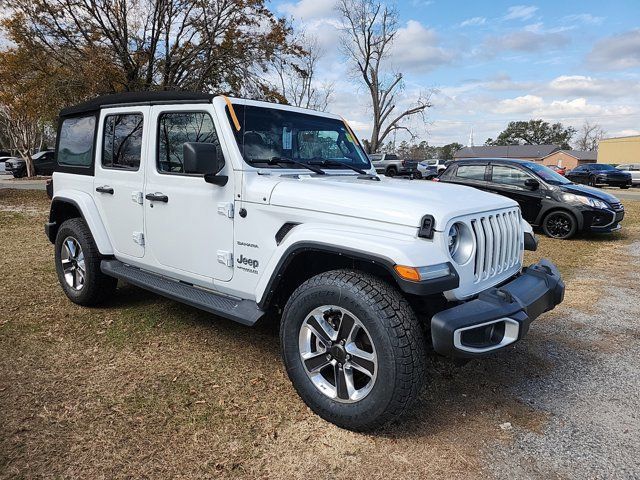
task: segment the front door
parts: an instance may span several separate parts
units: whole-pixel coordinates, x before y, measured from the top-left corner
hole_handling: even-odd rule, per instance
[[[534,190],[529,187],[525,186],[525,180],[532,179],[538,180],[520,168],[508,165],[501,165],[493,164],[491,170],[491,176],[487,186],[489,190],[500,194],[515,200],[520,206],[523,218],[530,223],[535,223],[542,206],[542,200],[544,196],[544,186]]]
[[[217,132],[216,121],[211,104],[183,105],[179,107],[159,106],[151,107],[151,122],[153,131],[150,137],[150,149],[153,153],[149,157],[145,188],[145,222],[148,254],[154,257],[160,269],[188,276],[193,275],[226,282],[233,277],[233,224],[234,180],[231,166],[228,161],[219,175],[229,175],[229,180],[224,187],[204,182],[203,174],[196,174],[185,171],[183,161],[183,143],[195,142],[220,144]]]
[[[144,182],[145,158],[147,154],[146,138],[148,134],[149,107],[129,107],[125,108],[102,110],[96,144],[96,162],[94,182],[94,198],[116,254],[138,258],[144,257],[144,243],[142,194]]]

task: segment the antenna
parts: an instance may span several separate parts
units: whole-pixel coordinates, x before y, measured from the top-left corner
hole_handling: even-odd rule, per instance
[[[471,129],[468,142],[468,147],[473,147],[474,145],[473,131],[473,127],[472,125]]]

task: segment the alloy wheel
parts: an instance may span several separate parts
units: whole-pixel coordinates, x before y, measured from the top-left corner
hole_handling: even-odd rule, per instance
[[[65,280],[68,286],[76,290],[81,290],[84,285],[86,277],[85,263],[84,254],[78,241],[73,237],[70,236],[65,238],[62,244],[61,255],[61,262]]]
[[[564,215],[560,215],[556,214],[551,216],[547,221],[547,229],[550,234],[554,237],[558,238],[562,238],[570,234],[572,230],[572,225],[571,220]]]
[[[332,305],[326,305],[315,309],[309,313],[301,326],[299,334],[299,352],[306,373],[316,388],[325,395],[338,402],[349,403],[360,401],[369,394],[375,382],[378,367],[376,351],[369,334],[360,320],[350,312],[340,307]]]

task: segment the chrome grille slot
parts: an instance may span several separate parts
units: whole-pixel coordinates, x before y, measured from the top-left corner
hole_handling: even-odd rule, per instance
[[[511,210],[493,213],[470,219],[471,229],[475,238],[476,245],[474,267],[474,283],[482,282],[509,270],[519,264],[523,249],[521,221],[521,215],[519,209]]]

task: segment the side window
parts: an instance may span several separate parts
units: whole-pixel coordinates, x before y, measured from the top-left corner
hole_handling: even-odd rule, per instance
[[[117,114],[115,115],[108,115],[105,119],[103,138],[102,167],[109,168],[138,171],[140,165],[143,127],[143,114]]]
[[[483,181],[485,176],[486,165],[482,164],[480,165],[459,165],[456,173],[456,177],[460,178]]]
[[[498,165],[493,166],[492,182],[495,183],[515,186],[525,188],[524,184],[527,179],[531,178],[531,176],[519,169],[510,166]]]
[[[58,164],[62,166],[81,167],[89,167],[92,165],[93,153],[93,147],[96,123],[96,117],[92,116],[77,117],[64,119],[60,129],[60,136],[58,146]]]
[[[183,144],[190,142],[220,144],[218,139],[211,116],[205,112],[168,112],[160,115],[158,122],[158,150],[157,167],[159,172],[165,173],[184,174],[183,159]]]

